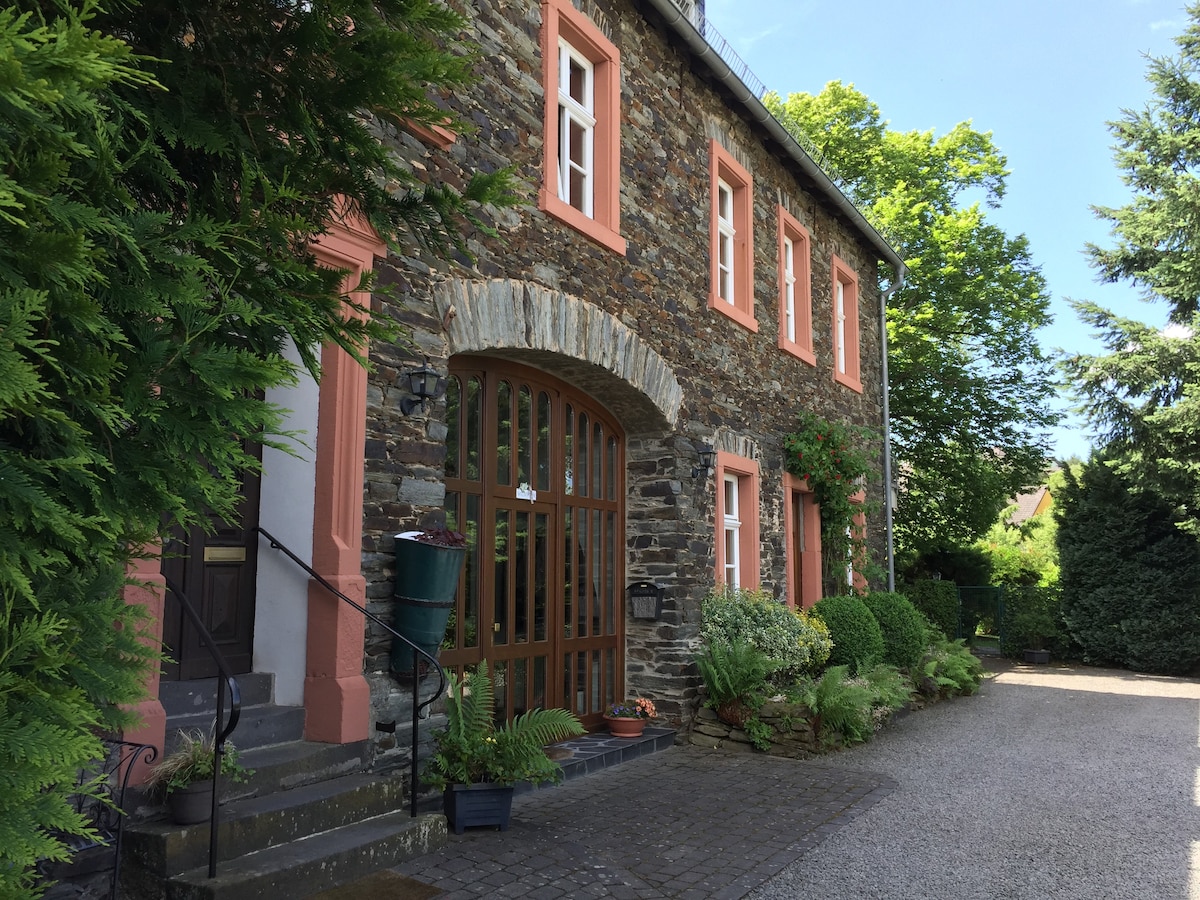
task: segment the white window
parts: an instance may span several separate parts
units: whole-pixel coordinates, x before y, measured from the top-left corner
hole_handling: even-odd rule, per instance
[[[843,375],[847,373],[846,338],[846,317],[845,286],[843,282],[839,280],[835,282],[835,299],[836,333],[835,345],[837,356],[836,365],[837,371]]]
[[[559,127],[558,194],[560,199],[589,217],[593,216],[594,179],[595,169],[593,157],[596,125],[594,91],[594,68],[593,63],[560,38],[559,47]]]
[[[795,250],[794,243],[791,238],[784,236],[783,241],[784,320],[786,340],[792,343],[797,342],[796,317],[796,279]]]
[[[723,479],[724,493],[723,525],[724,541],[724,583],[727,587],[736,588],[741,587],[741,529],[739,493],[739,477],[734,474],[726,474]]]
[[[734,190],[724,180],[718,179],[718,297],[730,305],[735,305],[734,269],[736,231],[734,224]]]

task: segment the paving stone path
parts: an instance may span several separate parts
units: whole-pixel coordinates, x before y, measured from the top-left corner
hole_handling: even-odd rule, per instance
[[[652,898],[673,897],[695,900],[741,897],[777,874],[897,787],[891,778],[829,765],[827,760],[799,761],[678,746],[565,784],[516,796],[510,830],[471,829],[461,836],[451,834],[446,848],[397,867],[395,871],[443,889],[447,900],[480,896],[527,897],[536,900],[575,897]]]

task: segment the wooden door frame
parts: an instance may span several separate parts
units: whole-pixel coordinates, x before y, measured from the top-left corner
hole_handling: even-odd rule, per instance
[[[447,492],[459,506],[448,513],[453,516],[465,509],[467,494],[479,496],[478,548],[471,564],[478,568],[474,581],[478,593],[477,646],[442,650],[441,661],[449,668],[460,671],[486,657],[492,663],[490,639],[483,636],[493,620],[495,600],[490,582],[492,555],[482,549],[493,545],[496,509],[520,508],[530,502],[518,496],[518,485],[498,484],[495,447],[499,416],[493,398],[501,380],[512,383],[515,395],[524,383],[531,387],[531,402],[536,410],[538,393],[544,389],[550,396],[549,492],[540,490],[533,507],[550,511],[552,577],[547,580],[551,592],[547,605],[546,702],[569,707],[564,666],[566,652],[613,650],[613,672],[601,668],[603,680],[611,677],[617,700],[624,690],[624,494],[625,434],[616,419],[600,402],[545,371],[495,358],[461,355],[450,360],[450,375],[458,378],[464,393],[470,378],[480,378],[480,480],[467,479],[461,462],[450,461],[458,477],[446,477]],[[611,515],[614,527],[612,554],[611,584],[606,585],[613,595],[612,632],[575,639],[563,637],[565,599],[563,542],[567,509],[601,509]],[[611,501],[565,493],[566,408],[568,404],[602,426],[604,435],[617,440],[612,475]],[[507,645],[497,660],[532,658],[538,654],[518,655],[510,651],[521,645]],[[600,725],[601,710],[582,712],[584,724]],[[468,579],[463,579],[457,600],[461,620]],[[455,448],[464,455],[463,434],[456,421],[447,424],[461,436]],[[464,640],[464,626],[459,621],[458,640]],[[532,465],[535,472],[538,461],[535,448]]]

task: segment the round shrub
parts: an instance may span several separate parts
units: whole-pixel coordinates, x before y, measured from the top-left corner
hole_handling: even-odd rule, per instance
[[[880,625],[862,600],[854,596],[834,596],[821,599],[813,608],[813,612],[826,624],[834,645],[828,660],[830,666],[844,665],[848,667],[851,675],[871,668],[884,657],[884,640]]]
[[[884,644],[883,662],[901,669],[910,670],[917,665],[928,645],[926,619],[903,594],[886,592],[874,592],[866,595],[862,600],[881,627]]]
[[[958,631],[959,605],[957,586],[953,581],[922,580],[905,585],[903,592],[912,604],[934,625],[939,628],[945,637],[953,639]]]
[[[748,643],[768,657],[783,664],[770,679],[774,684],[784,684],[802,675],[820,671],[828,659],[832,644],[829,632],[822,621],[776,600],[766,591],[734,590],[712,592],[703,602],[701,636],[706,643],[730,645],[739,642]]]

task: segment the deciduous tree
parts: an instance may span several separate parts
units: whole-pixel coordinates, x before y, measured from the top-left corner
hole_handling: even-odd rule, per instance
[[[767,106],[831,168],[846,193],[897,249],[910,268],[905,285],[889,300],[888,327],[894,457],[901,490],[895,519],[899,560],[972,541],[987,529],[1010,496],[1041,479],[1048,447],[1045,429],[1055,420],[1047,402],[1056,390],[1051,365],[1037,342],[1035,331],[1049,321],[1047,289],[1023,236],[1012,237],[987,219],[986,210],[999,205],[1005,191],[1006,162],[989,135],[961,122],[946,133],[891,130],[875,104],[852,86],[834,81],[819,94],[766,95]]]

